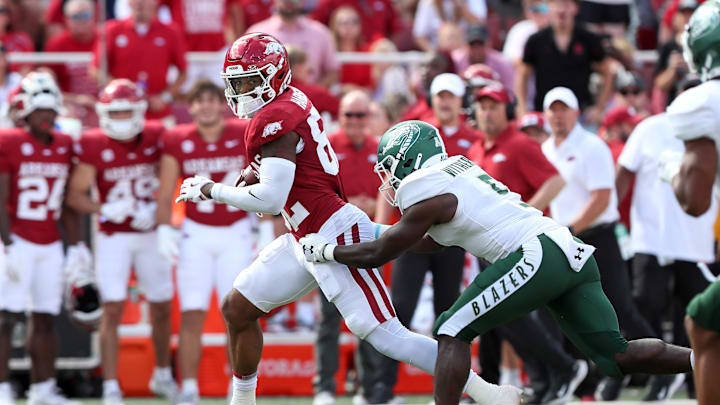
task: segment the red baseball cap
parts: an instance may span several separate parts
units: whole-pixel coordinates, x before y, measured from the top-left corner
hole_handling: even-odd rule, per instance
[[[545,122],[543,114],[538,112],[533,111],[525,114],[521,117],[519,127],[521,130],[528,127],[536,126],[544,130],[545,126]]]
[[[603,119],[602,126],[606,128],[623,123],[629,123],[634,124],[635,122],[634,118],[635,114],[633,110],[626,106],[616,106],[608,111]]]
[[[503,86],[496,84],[492,84],[484,87],[475,93],[475,98],[478,102],[481,98],[488,97],[498,102],[505,103],[510,103],[512,99],[509,93]]]

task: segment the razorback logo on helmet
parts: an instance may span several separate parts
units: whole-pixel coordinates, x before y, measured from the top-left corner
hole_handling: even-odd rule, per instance
[[[266,49],[265,47],[264,55],[268,55],[274,53],[276,53],[282,55],[284,50],[282,45],[280,43],[271,41],[266,44]]]
[[[266,125],[263,130],[263,134],[261,136],[264,138],[268,136],[277,134],[282,128],[282,124],[283,120],[275,122],[273,122]]]

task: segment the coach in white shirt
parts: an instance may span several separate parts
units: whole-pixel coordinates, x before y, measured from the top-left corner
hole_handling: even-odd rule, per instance
[[[566,183],[565,187],[550,204],[551,215],[557,222],[570,228],[572,232],[585,242],[595,246],[597,250],[595,257],[600,271],[603,288],[616,310],[621,327],[630,338],[658,336],[639,312],[632,300],[627,268],[621,256],[614,229],[619,216],[617,209],[617,198],[615,190],[613,160],[608,146],[598,137],[582,128],[577,120],[580,114],[578,100],[570,89],[556,86],[545,95],[543,103],[546,120],[551,129],[551,137],[543,143],[542,149],[549,161],[554,164]]]
[[[700,217],[693,217],[685,213],[677,201],[670,184],[661,180],[658,174],[658,164],[661,156],[668,154],[683,155],[684,143],[673,135],[665,112],[646,119],[635,128],[619,158],[616,184],[618,192],[622,197],[626,193],[634,176],[634,196],[630,210],[631,230],[631,242],[635,255],[633,260],[634,296],[641,312],[657,331],[675,297],[683,307],[674,309],[683,313],[691,298],[706,288],[709,283],[697,266],[697,262],[711,263],[715,261],[714,246],[714,223],[718,212],[717,201],[713,200],[710,209]],[[681,323],[675,327],[675,344],[690,345]]]

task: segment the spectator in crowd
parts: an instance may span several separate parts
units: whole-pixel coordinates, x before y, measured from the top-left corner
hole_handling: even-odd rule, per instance
[[[371,136],[378,139],[393,125],[393,121],[390,115],[390,111],[385,107],[387,106],[375,101],[371,101],[369,108],[369,122],[368,127]]]
[[[522,62],[523,52],[528,38],[539,30],[545,28],[549,22],[548,16],[549,10],[546,0],[523,0],[523,10],[525,19],[514,24],[510,29],[507,34],[502,52],[504,57],[516,66]]]
[[[47,40],[51,40],[66,29],[66,19],[64,9],[67,0],[50,0],[47,5],[44,15],[45,37]],[[97,0],[90,0],[93,5],[95,11],[94,15],[98,14],[100,10],[100,5]],[[106,18],[109,19],[113,18],[114,14],[114,10],[106,7]]]
[[[628,107],[632,109],[635,114],[642,118],[651,115],[650,108],[650,103],[644,79],[636,72],[623,71],[618,73],[616,78],[615,85],[617,91],[614,100],[615,105]]]
[[[311,82],[317,83],[329,88],[337,82],[340,65],[336,58],[336,53],[331,34],[327,27],[302,15],[301,3],[296,0],[275,0],[275,13],[267,19],[253,25],[248,28],[247,32],[263,32],[273,36],[286,46],[295,45],[303,49],[307,53],[311,71]]]
[[[584,22],[589,29],[598,34],[604,34],[619,38],[624,36],[630,23],[630,10],[631,0],[580,0],[580,5],[577,19],[581,22]]]
[[[420,67],[419,79],[416,86],[414,86],[416,102],[408,108],[406,112],[401,117],[400,121],[411,120],[422,120],[432,117],[433,113],[429,103],[430,95],[430,87],[433,80],[436,76],[442,73],[454,73],[456,70],[450,54],[439,52],[430,53],[429,59],[424,63]]]
[[[340,130],[329,136],[330,143],[340,163],[340,174],[348,201],[361,209],[372,218],[374,217],[380,179],[374,172],[374,165],[377,160],[378,139],[372,136],[369,131],[370,109],[370,97],[365,91],[355,90],[345,95],[341,100],[340,111]],[[338,369],[339,351],[340,313],[334,305],[328,302],[324,294],[319,294],[321,303],[321,315],[316,344],[316,368],[314,405],[331,405],[335,403],[334,396],[336,391],[335,378]],[[362,371],[360,379],[365,402],[373,392],[373,387],[376,382],[377,367],[382,356],[366,340],[361,340],[357,348]]]
[[[22,77],[19,73],[11,71],[7,59],[7,52],[3,44],[0,42],[0,114],[6,113],[10,102],[9,97],[11,92],[19,86],[22,79]]]
[[[606,113],[599,131],[601,136],[609,146],[614,161],[616,161],[623,149],[628,138],[636,125],[642,118],[636,114],[632,108],[627,106],[617,106],[608,110]]]
[[[172,100],[179,95],[181,87],[185,81],[187,64],[185,43],[181,33],[175,26],[162,23],[156,18],[157,0],[129,0],[131,11],[131,17],[124,20],[114,20],[106,23],[104,48],[99,42],[95,49],[93,62],[90,68],[90,75],[99,81],[102,67],[107,66],[108,79],[115,78],[125,78],[134,82],[147,94],[148,100],[147,119],[162,119],[167,127],[174,123],[171,107]],[[180,71],[174,83],[167,83],[167,76],[170,66],[174,66]]]
[[[288,55],[289,63],[292,74],[291,85],[297,88],[306,94],[318,111],[322,113],[329,113],[332,117],[337,118],[340,100],[325,87],[315,84],[310,81],[310,67],[307,61],[307,53],[299,47],[287,44],[286,48]]]
[[[500,76],[500,80],[505,87],[509,88],[513,88],[514,80],[514,69],[511,63],[505,59],[502,53],[492,48],[489,42],[489,34],[487,28],[482,25],[476,25],[467,29],[466,34],[466,39],[467,45],[453,52],[452,55],[457,71],[463,71],[469,66],[475,64],[484,64],[488,66]]]
[[[575,19],[578,9],[577,0],[549,0],[549,9],[550,25],[534,34],[527,41],[523,54],[523,61],[518,68],[516,78],[516,93],[518,100],[518,113],[523,114],[529,110],[543,110],[543,98],[550,89],[559,86],[569,87],[577,96],[580,108],[584,109],[586,120],[599,125],[603,111],[612,91],[612,77],[605,51],[598,36],[575,24]],[[600,89],[594,101],[589,89],[590,75],[594,69],[603,77]],[[526,105],[529,80],[533,72],[535,76],[535,95],[533,105]]]
[[[436,49],[438,42],[438,33],[443,23],[454,23],[466,28],[470,26],[484,23],[487,17],[487,6],[484,0],[420,0],[417,9],[413,25],[413,35],[417,44],[421,50],[428,51]]]
[[[368,48],[361,31],[362,27],[359,15],[353,7],[347,6],[342,6],[335,11],[331,17],[330,24],[330,29],[333,35],[335,45],[338,52],[367,52]],[[360,89],[368,91],[373,87],[373,82],[371,72],[371,65],[366,63],[346,63],[341,66],[339,81],[342,87],[342,92],[346,94],[349,90]]]
[[[395,93],[409,97],[410,93],[407,76],[408,72],[402,65],[390,63],[373,63],[371,70],[371,76],[374,84],[373,97],[374,100],[384,102]],[[399,51],[394,43],[387,39],[382,38],[373,42],[370,47],[370,52],[375,53],[391,53]]]
[[[403,325],[409,327],[416,308],[426,272],[431,271],[433,278],[433,294],[434,314],[440,314],[446,310],[459,295],[459,290],[462,279],[466,251],[458,247],[449,247],[437,253],[425,254],[406,252],[394,261],[391,285],[397,287],[391,289],[391,296],[398,318]],[[466,155],[470,147],[479,137],[478,133],[461,120],[461,107],[466,86],[458,75],[450,73],[444,73],[436,76],[431,83],[430,89],[433,116],[426,120],[438,129],[445,145],[448,156]],[[381,363],[378,381],[374,388],[370,403],[388,403],[393,397],[393,389],[397,380],[398,362],[385,356]]]
[[[670,123],[665,112],[648,118],[639,124],[631,134],[618,162],[616,185],[619,199],[630,192],[643,198],[633,198],[630,212],[631,230],[630,239],[635,255],[632,262],[634,286],[633,295],[641,312],[656,330],[661,330],[661,322],[668,318],[673,319],[674,344],[689,346],[688,338],[684,331],[682,317],[672,316],[674,312],[683,316],[690,299],[707,287],[709,281],[705,279],[697,267],[698,262],[711,263],[715,261],[713,242],[713,224],[717,215],[717,203],[714,198],[710,210],[698,217],[693,217],[685,213],[677,201],[670,184],[661,180],[658,171],[660,160],[667,154],[681,155],[684,151],[684,143],[673,135]],[[683,375],[660,377],[673,382],[670,387],[679,386]],[[645,399],[658,399],[651,391]],[[665,396],[672,396],[672,391]]]
[[[0,0],[0,41],[5,48],[5,53],[20,52],[32,52],[36,49],[29,35],[23,32],[15,30],[12,24],[12,8],[11,0]],[[28,72],[32,67],[32,65],[22,64],[11,64],[10,67],[12,71],[19,71],[24,74]]]
[[[632,299],[631,289],[625,262],[622,257],[615,234],[615,226],[619,218],[614,174],[615,170],[609,147],[596,135],[585,130],[579,125],[580,103],[571,89],[557,86],[546,94],[543,101],[545,116],[551,130],[551,137],[543,143],[542,149],[550,162],[554,164],[566,182],[566,186],[550,204],[551,215],[558,223],[569,228],[574,235],[597,248],[602,254],[596,255],[604,291],[616,310],[620,326],[629,339],[641,337],[654,337],[658,335],[640,313]],[[623,378],[607,378],[601,397],[608,400],[618,394],[622,385]],[[667,382],[655,379],[653,384],[663,384]]]
[[[236,22],[239,24],[235,29],[237,33],[242,33],[246,32],[247,28],[272,16],[274,12],[274,0],[237,0],[232,3],[232,6],[239,5],[238,9],[240,13]]]
[[[544,117],[542,113],[531,111],[522,116],[519,122],[519,130],[540,144],[546,141],[550,136],[546,129]]]
[[[369,43],[379,38],[383,38],[394,39],[394,35],[401,35],[405,28],[400,18],[395,9],[394,2],[390,0],[320,0],[317,5],[312,14],[312,18],[326,25],[330,23],[330,18],[337,9],[343,6],[350,6],[354,8],[360,17],[362,22],[362,32],[367,42]]]
[[[55,64],[50,66],[57,78],[58,83],[63,93],[66,107],[70,109],[70,115],[80,119],[85,127],[97,127],[97,117],[94,110],[94,106],[98,89],[96,82],[89,77],[87,64],[82,62],[68,62],[63,64]],[[48,42],[45,50],[49,52],[92,52],[96,44],[95,15],[96,7],[92,0],[67,0],[64,5],[63,9],[66,28]]]
[[[669,105],[671,101],[675,98],[677,91],[677,85],[686,75],[689,71],[688,67],[682,56],[682,35],[685,27],[698,4],[697,0],[683,0],[678,3],[677,9],[672,15],[672,26],[675,34],[667,41],[663,43],[658,50],[658,59],[654,69],[656,74],[654,84],[655,90],[665,97],[666,102],[665,105]]]
[[[547,161],[538,144],[517,130],[514,121],[514,104],[511,94],[498,83],[484,86],[476,95],[477,99],[474,105],[476,123],[481,131],[481,138],[476,141],[467,156],[474,161],[493,178],[501,182],[531,205],[540,210],[544,210],[565,184],[555,168]],[[562,395],[559,389],[570,381],[583,378],[586,370],[576,369],[573,358],[566,353],[536,316],[525,315],[497,329],[500,337],[506,338],[526,362],[526,367],[533,381],[534,397],[529,403],[548,403]],[[481,361],[483,370],[495,367],[487,361],[498,356],[487,353],[494,348],[483,334]],[[500,372],[500,380],[507,373]]]
[[[461,76],[465,82],[467,87],[465,105],[473,105],[477,100],[478,93],[486,86],[491,85],[502,85],[499,75],[492,69],[488,66],[483,64],[473,64],[468,67],[462,72]]]

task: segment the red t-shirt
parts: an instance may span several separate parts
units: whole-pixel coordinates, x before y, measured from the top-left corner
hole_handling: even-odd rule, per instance
[[[217,51],[223,49],[226,44],[224,33],[224,29],[230,2],[238,0],[164,0],[161,2],[169,7],[173,21],[184,33],[188,51]],[[186,19],[185,16],[192,16]]]
[[[294,78],[292,80],[292,85],[299,90],[306,94],[318,111],[322,113],[327,112],[336,118],[338,114],[340,100],[326,88],[322,86],[298,80]]]
[[[374,172],[374,168],[377,158],[378,141],[373,136],[366,136],[365,141],[358,150],[346,135],[343,130],[341,130],[329,136],[330,142],[340,164],[340,175],[347,198],[364,194],[369,197],[376,198],[378,193],[378,189],[381,183],[379,176]]]
[[[446,134],[443,128],[438,123],[434,117],[425,121],[438,129],[443,140],[448,156],[462,155],[467,157],[471,147],[480,137],[480,133],[463,122],[461,122],[456,132],[452,134]]]
[[[108,21],[106,28],[107,50],[107,64],[110,75],[116,78],[125,78],[135,82],[149,95],[161,94],[168,86],[167,75],[170,66],[174,65],[182,72],[186,71],[187,64],[185,56],[186,48],[182,34],[176,26],[164,24],[156,19],[150,23],[148,32],[142,36],[137,32],[132,19]],[[165,111],[153,112],[148,109],[147,118],[152,119],[164,118],[171,114],[171,106],[167,105]],[[93,65],[98,67],[100,54],[98,45],[95,47]]]
[[[339,81],[342,84],[353,84],[361,87],[370,88],[374,87],[374,83],[372,77],[371,64],[353,63],[346,63],[341,66]],[[369,46],[364,46],[357,50],[357,52],[369,52]]]
[[[512,191],[521,195],[523,201],[529,201],[546,181],[558,173],[556,169],[547,159],[541,149],[540,144],[516,129],[512,123],[496,140],[490,148],[485,149],[483,136],[474,144],[470,151],[469,157],[492,177],[506,185]]]
[[[195,124],[186,124],[177,126],[163,135],[161,145],[162,153],[168,154],[177,160],[183,178],[199,175],[227,185],[232,185],[246,166],[244,135],[249,121],[232,119],[227,121],[221,137],[214,143],[207,143],[199,133]],[[194,203],[185,204],[186,217],[200,224],[215,226],[228,226],[245,217],[247,213],[229,205],[210,200]]]
[[[288,228],[297,239],[309,233],[317,232],[324,223],[338,210],[344,205],[346,200],[339,174],[339,166],[337,158],[324,131],[322,119],[305,94],[290,86],[286,91],[256,113],[251,121],[245,137],[248,160],[254,164],[259,164],[261,159],[261,146],[275,140],[292,131],[299,135],[304,144],[301,151],[296,156],[296,165],[294,181],[282,213]]]
[[[73,155],[73,142],[70,136],[53,131],[52,143],[46,145],[24,129],[5,129],[0,132],[0,172],[9,174],[9,196],[7,209],[11,220],[10,232],[33,243],[47,244],[60,240],[60,236],[57,223],[61,213],[67,179],[71,168]]]
[[[343,6],[349,6],[354,8],[360,17],[362,22],[362,31],[365,37],[366,41],[371,42],[379,38],[385,37],[389,38],[395,33],[404,30],[404,26],[391,0],[320,0],[311,16],[326,25],[329,25],[330,19],[335,10]]]
[[[141,202],[149,203],[153,201],[158,184],[157,171],[160,153],[159,148],[159,141],[164,129],[163,124],[150,122],[146,124],[139,138],[127,142],[123,142],[110,138],[100,129],[92,129],[83,134],[76,148],[76,153],[80,162],[88,164],[94,167],[96,171],[96,182],[101,203],[112,202],[125,198],[131,197]],[[130,227],[131,218],[120,224],[112,223],[100,217],[100,230],[108,234],[116,232],[142,232]]]
[[[95,96],[98,94],[98,88],[95,82],[89,77],[86,63],[68,63],[62,64],[54,64],[49,66],[55,73],[60,87],[63,91],[76,94],[87,94]],[[46,44],[45,51],[50,52],[92,52],[95,47],[95,36],[89,42],[80,42],[73,36],[69,30],[66,30],[54,37]]]
[[[239,2],[243,12],[244,20],[244,25],[246,29],[251,26],[272,16],[274,8],[274,0],[234,0]]]

